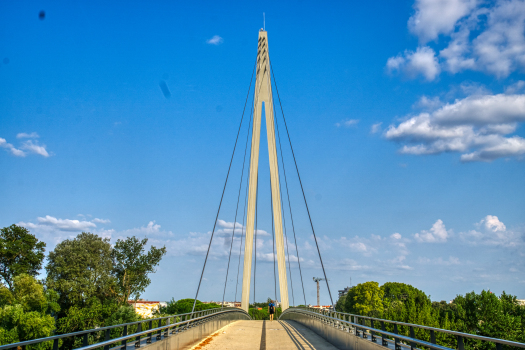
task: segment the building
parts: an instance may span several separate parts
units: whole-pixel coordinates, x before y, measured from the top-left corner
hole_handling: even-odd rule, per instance
[[[351,288],[352,287],[346,287],[342,290],[338,290],[339,296],[339,298],[347,294]]]
[[[522,306],[525,306],[525,299],[516,299],[517,303]]]
[[[330,305],[313,305],[309,304],[308,307],[316,309],[324,310],[326,309],[330,309],[333,307]]]
[[[134,310],[138,314],[143,318],[148,318],[153,316],[154,312],[160,309],[160,307],[166,307],[168,303],[159,301],[149,301],[140,299],[138,300],[128,300],[128,303],[133,306]]]

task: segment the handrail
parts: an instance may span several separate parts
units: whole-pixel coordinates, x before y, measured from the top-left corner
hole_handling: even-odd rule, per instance
[[[357,329],[365,329],[378,334],[385,335],[434,348],[437,349],[450,349],[445,347],[444,347],[415,338],[414,336],[410,337],[394,333],[388,332],[384,330],[359,324],[359,323],[352,322],[350,317],[347,322],[345,316],[354,317],[354,321],[360,318],[385,323],[383,322],[399,325],[406,326],[428,330],[432,332],[439,332],[451,334],[458,337],[458,349],[463,350],[463,338],[469,338],[479,340],[492,342],[497,345],[499,344],[525,348],[525,343],[516,342],[507,340],[482,336],[426,326],[376,318],[333,311],[326,311],[310,308],[292,308],[285,310],[281,316],[288,312],[299,312],[311,314],[335,321],[345,323],[351,325]],[[334,317],[326,315],[325,312],[341,316],[339,317]]]
[[[109,326],[75,332],[63,334],[55,335],[48,337],[29,340],[0,346],[0,350],[2,350],[50,341],[54,341],[58,344],[58,339],[73,337],[97,332],[106,331],[117,328],[130,326],[131,325],[141,325],[146,322],[159,321],[160,324],[165,319],[178,318],[180,319],[185,316],[186,320],[176,323],[171,324],[169,323],[163,326],[141,332],[140,335],[145,334],[153,333],[161,328],[163,329],[176,326],[182,323],[188,323],[221,313],[234,311],[238,311],[239,309],[231,310],[234,308],[215,308],[203,310],[188,313],[165,316],[152,319],[145,319],[138,321],[127,323]],[[139,336],[139,333],[133,333],[126,339]],[[102,342],[94,344],[99,348]],[[53,350],[57,350],[58,347],[53,346]],[[197,317],[190,318],[192,315],[197,315]]]
[[[106,347],[118,342],[125,341],[129,339],[152,333],[156,331],[160,331],[171,328],[179,326],[204,319],[209,317],[210,315],[203,316],[183,321],[173,324],[159,327],[145,331],[117,338],[94,344],[93,344],[75,349],[76,350],[89,350],[99,348],[103,346]],[[248,313],[244,310],[239,308],[230,308],[223,311],[219,311],[212,314],[214,316],[221,314],[232,312],[238,312],[245,313],[249,317],[250,317]]]

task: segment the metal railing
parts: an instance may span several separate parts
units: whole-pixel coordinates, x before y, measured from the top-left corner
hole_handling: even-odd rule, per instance
[[[216,308],[194,312],[168,316],[109,326],[53,336],[14,343],[0,346],[0,350],[19,348],[25,349],[27,345],[32,345],[53,342],[52,350],[59,350],[60,341],[65,339],[74,340],[81,337],[82,341],[82,346],[77,349],[82,349],[86,350],[90,349],[103,348],[103,350],[109,350],[111,346],[120,343],[120,350],[125,350],[129,344],[133,344],[138,349],[141,345],[141,341],[146,340],[146,343],[151,343],[154,335],[156,334],[156,340],[160,340],[164,337],[184,331],[206,321],[219,316],[234,312],[240,312],[245,314],[250,319],[250,315],[243,310],[238,308]],[[99,334],[103,332],[104,340],[89,344],[90,335]],[[111,331],[117,331],[121,327],[120,336],[113,338],[111,336]],[[157,327],[154,327],[154,323],[157,323]]]
[[[406,342],[407,347],[409,345],[411,350],[416,349],[416,345],[422,346],[432,349],[443,350],[451,348],[437,344],[436,339],[436,333],[445,333],[454,336],[457,340],[457,350],[465,350],[465,339],[471,339],[494,343],[497,350],[502,350],[502,346],[505,345],[520,348],[525,348],[525,343],[516,342],[507,340],[476,335],[426,326],[376,318],[333,311],[310,308],[291,308],[284,311],[281,317],[287,313],[300,313],[315,318],[324,323],[347,332],[354,332],[356,336],[366,339],[370,336],[371,342],[377,342],[377,336],[380,336],[382,345],[386,346],[393,341],[395,350],[401,350],[402,342]],[[430,342],[416,338],[415,333],[415,329],[421,329],[430,332]],[[411,336],[400,335],[398,326],[408,327]],[[386,331],[386,324],[392,325],[393,332]],[[370,321],[370,327],[364,324],[364,320]],[[380,329],[375,327],[380,325]]]

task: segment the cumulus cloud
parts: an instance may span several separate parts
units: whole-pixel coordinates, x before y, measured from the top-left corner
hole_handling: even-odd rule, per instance
[[[439,218],[433,225],[429,231],[423,229],[421,232],[414,235],[415,239],[419,242],[432,243],[442,243],[446,242],[450,235],[450,231],[447,231],[443,221]]]
[[[430,41],[434,41],[436,46],[442,47],[435,59],[442,69],[454,74],[466,70],[481,71],[503,79],[513,72],[525,69],[525,2],[521,0],[498,0],[489,2],[476,0],[415,0],[415,13],[408,21],[408,29],[419,38],[420,44],[426,44]],[[412,51],[405,51],[405,55],[400,55],[390,58],[387,62],[388,69],[396,69],[403,66],[406,62],[406,54]]]
[[[416,51],[407,50],[402,54],[395,57],[392,57],[387,60],[387,68],[390,73],[398,71],[404,73],[410,78],[414,78],[418,76],[423,76],[428,81],[432,81],[439,75],[441,70],[435,51],[431,48],[427,46],[422,47],[418,47]]]
[[[43,225],[52,226],[58,230],[65,231],[85,231],[96,227],[96,224],[92,222],[67,219],[58,219],[51,216],[47,215],[44,217],[37,217],[38,224]]]
[[[207,40],[206,39],[206,43],[213,45],[219,45],[223,43],[223,38],[218,35],[214,35],[213,37]]]
[[[483,224],[487,230],[494,232],[506,231],[506,227],[504,223],[499,220],[497,216],[489,215],[488,215],[482,220],[481,220],[480,224]]]
[[[408,20],[408,26],[410,31],[419,37],[420,41],[424,43],[437,38],[439,34],[448,34],[454,30],[458,20],[464,17],[472,11],[476,6],[479,1],[473,0],[416,0],[414,7],[416,11],[414,15]]]
[[[348,120],[344,120],[335,124],[336,127],[342,127],[340,126],[346,127],[350,127],[355,126],[358,124],[359,120],[357,119],[346,119]]]
[[[459,235],[463,241],[473,245],[479,245],[500,246],[510,248],[520,247],[525,245],[525,232],[514,229],[508,229],[504,223],[500,221],[498,217],[493,215],[488,215],[476,224],[477,230],[472,230],[465,232],[460,232]]]
[[[525,121],[525,95],[513,95],[500,94],[496,95],[476,95],[457,100],[441,107],[432,112],[423,112],[418,115],[408,118],[397,125],[390,125],[384,135],[387,139],[402,143],[400,153],[417,155],[436,154],[446,152],[459,152],[463,153],[461,157],[462,162],[477,161],[491,161],[497,158],[519,156],[525,153],[525,139],[518,136],[504,137],[515,131],[519,122]]]

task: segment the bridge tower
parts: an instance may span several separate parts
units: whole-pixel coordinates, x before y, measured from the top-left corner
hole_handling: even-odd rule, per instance
[[[251,279],[253,243],[258,174],[260,136],[262,109],[264,103],[268,145],[273,212],[278,268],[278,275],[281,300],[281,306],[283,311],[289,307],[287,278],[285,260],[280,191],[274,122],[273,99],[271,85],[269,56],[268,51],[267,32],[261,28],[259,33],[254,104],[252,137],[251,144],[251,154],[246,232],[244,262],[242,296],[241,307],[248,312]]]

